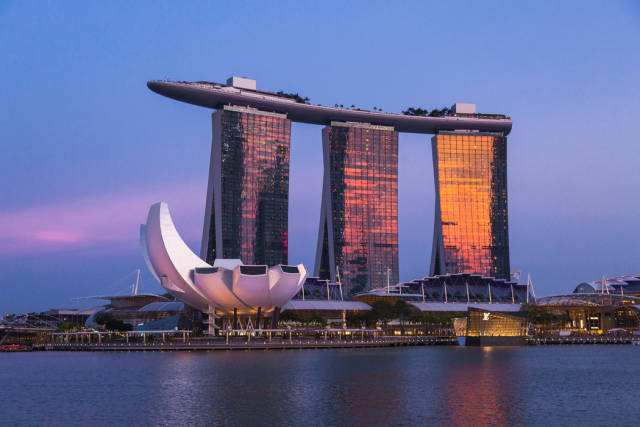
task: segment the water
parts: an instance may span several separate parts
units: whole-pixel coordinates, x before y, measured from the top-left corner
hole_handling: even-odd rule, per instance
[[[348,425],[619,425],[638,425],[640,417],[640,348],[636,346],[568,346],[507,348],[411,347],[402,348],[188,353],[175,352],[125,353],[26,353],[0,354],[0,422],[4,425]]]

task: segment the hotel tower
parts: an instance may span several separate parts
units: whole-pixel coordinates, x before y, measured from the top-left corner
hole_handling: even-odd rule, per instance
[[[358,123],[333,122],[322,130],[324,173],[320,223],[314,275],[324,278],[328,278],[334,281],[340,278],[347,294],[353,294],[385,285],[388,281],[392,284],[398,283],[398,133],[391,127]]]
[[[288,215],[290,135],[291,121],[283,114],[261,111],[250,107],[224,106],[212,115],[213,135],[201,254],[201,258],[212,265],[216,258],[241,259],[244,264],[267,265],[288,264]]]
[[[499,134],[483,133],[440,132],[432,138],[432,151],[436,197],[434,234],[430,275],[464,273],[479,274],[508,280],[510,276],[507,209],[506,138]]]

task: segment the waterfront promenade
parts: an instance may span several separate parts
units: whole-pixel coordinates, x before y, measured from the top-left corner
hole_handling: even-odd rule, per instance
[[[343,339],[302,338],[298,339],[276,338],[270,340],[262,339],[254,339],[250,341],[243,339],[232,339],[228,341],[217,339],[177,339],[161,341],[131,342],[114,341],[92,342],[53,342],[32,344],[32,351],[192,351],[237,350],[270,350],[360,348],[449,345],[458,345],[457,339],[452,336],[400,336],[396,337],[355,338]],[[533,346],[546,345],[629,345],[639,341],[627,336],[571,336],[567,337],[549,336],[529,337],[526,341],[527,345]]]
[[[224,350],[271,350],[304,349],[359,348],[440,345],[457,345],[456,337],[448,336],[401,336],[399,337],[389,337],[336,339],[308,338],[297,339],[277,338],[269,340],[254,339],[250,341],[242,339],[221,340],[211,339],[194,339],[186,340],[180,339],[151,342],[122,342],[118,341],[110,342],[58,342],[33,344],[32,349],[36,351],[201,351]]]
[[[637,336],[633,336],[627,335],[623,336],[603,335],[585,335],[569,336],[545,335],[543,336],[532,336],[527,339],[527,344],[532,345],[579,345],[598,344],[602,345],[631,344],[640,342]]]

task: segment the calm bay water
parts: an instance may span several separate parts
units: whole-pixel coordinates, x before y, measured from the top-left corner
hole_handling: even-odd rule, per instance
[[[640,346],[568,346],[478,349],[451,347],[428,347],[365,349],[187,353],[30,353],[0,354],[0,422],[4,425],[302,425],[483,425],[638,425],[640,418]]]

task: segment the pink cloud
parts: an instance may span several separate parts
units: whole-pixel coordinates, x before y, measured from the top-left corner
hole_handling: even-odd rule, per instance
[[[104,246],[128,246],[135,247],[138,243],[139,224],[146,222],[146,216],[150,205],[159,201],[167,202],[178,227],[186,240],[199,239],[202,229],[206,183],[187,182],[164,187],[117,194],[104,194],[38,206],[34,206],[18,211],[0,213],[0,254],[13,254],[38,253]]]
[[[33,233],[33,238],[43,241],[47,242],[70,243],[74,243],[82,241],[83,236],[78,233],[74,233],[66,231],[46,230],[48,231],[40,231]]]

